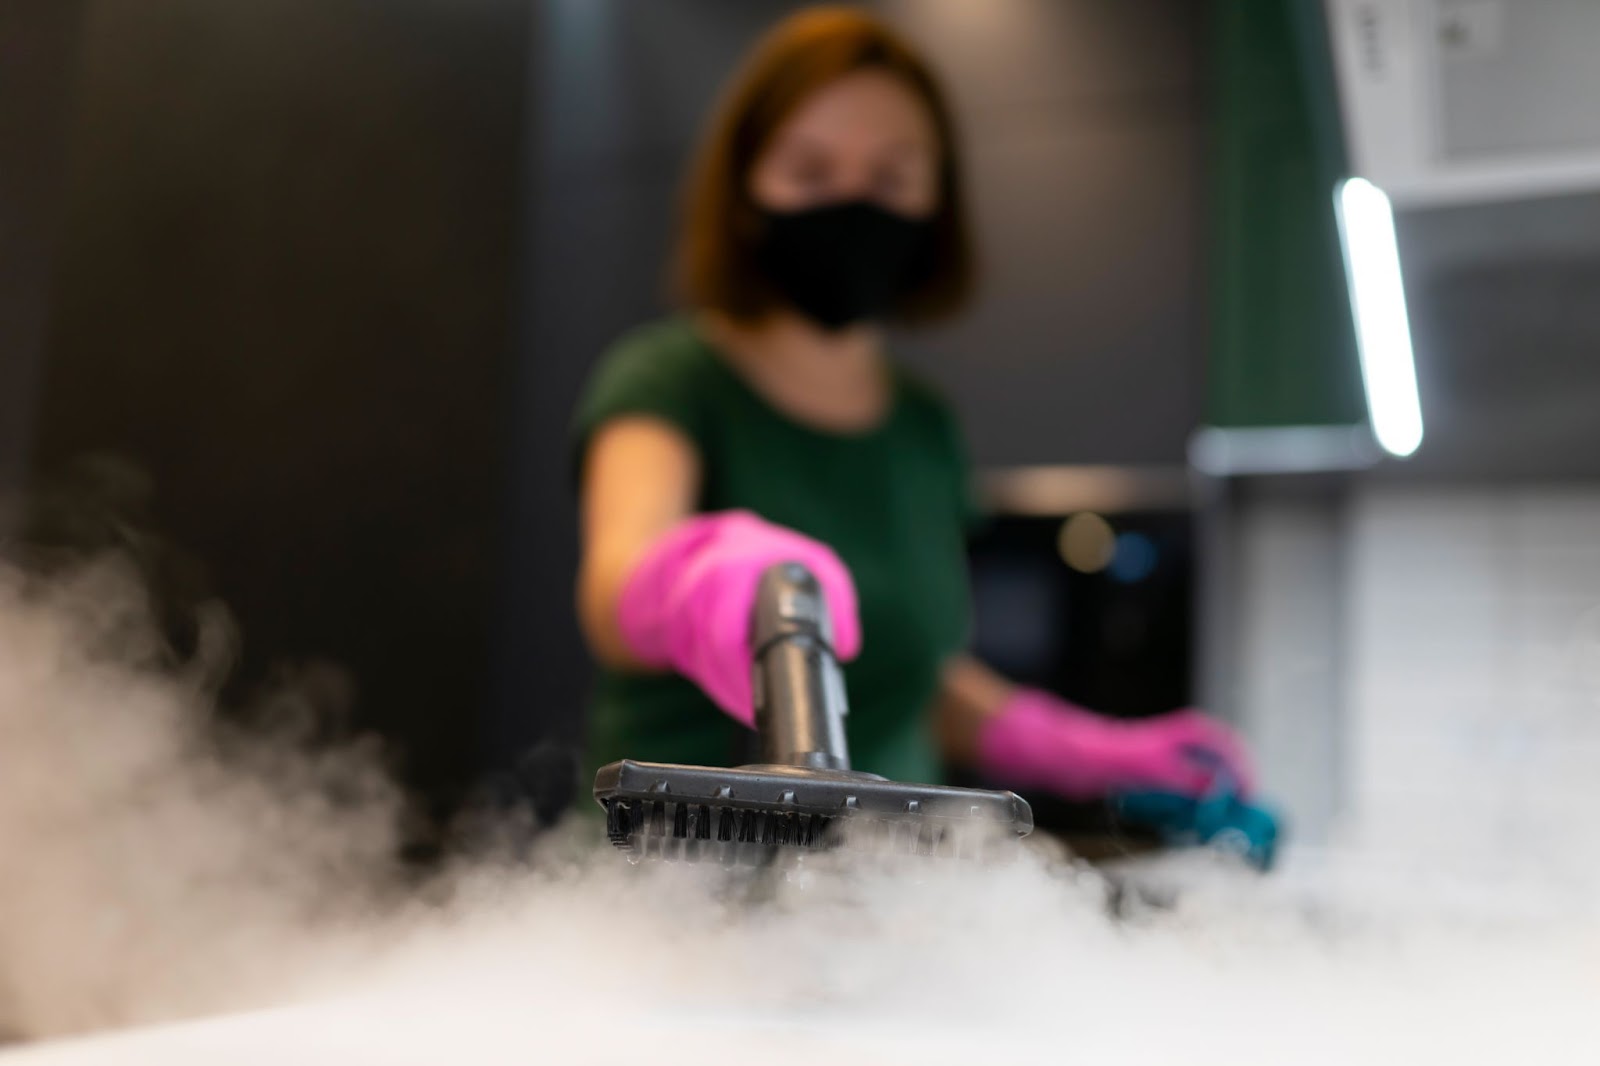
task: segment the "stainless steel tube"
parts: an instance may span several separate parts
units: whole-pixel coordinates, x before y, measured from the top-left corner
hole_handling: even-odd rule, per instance
[[[773,565],[761,576],[752,624],[753,688],[756,726],[760,736],[762,758],[765,763],[819,769],[850,770],[850,763],[844,727],[848,706],[842,672],[832,646],[832,625],[820,584],[806,567],[793,562]]]

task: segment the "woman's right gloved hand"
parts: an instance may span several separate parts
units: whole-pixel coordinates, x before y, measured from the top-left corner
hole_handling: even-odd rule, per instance
[[[807,567],[820,583],[832,621],[835,654],[846,662],[859,654],[862,637],[855,589],[847,568],[830,548],[801,534],[767,522],[745,510],[696,515],[674,526],[650,546],[628,576],[618,603],[620,632],[635,658],[648,667],[674,669],[694,681],[720,708],[744,725],[753,725],[751,621],[760,575],[773,563],[797,562]]]
[[[1205,796],[1221,784],[1231,793],[1245,799],[1253,791],[1253,772],[1244,741],[1222,722],[1191,709],[1140,719],[1117,719],[1097,714],[1042,691],[1020,688],[984,724],[978,740],[980,767],[1002,782],[1013,787],[1046,789],[1071,800],[1092,800],[1123,792],[1155,790],[1191,799]]]

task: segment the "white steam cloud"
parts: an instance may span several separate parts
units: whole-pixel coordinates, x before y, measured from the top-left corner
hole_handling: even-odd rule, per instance
[[[13,568],[0,569],[0,842],[6,874],[0,878],[0,1028],[33,1037],[244,1006],[316,978],[318,969],[359,948],[360,917],[383,902],[395,878],[391,868],[400,798],[369,752],[359,747],[316,752],[293,746],[287,737],[230,744],[211,719],[212,688],[229,655],[226,622],[216,618],[203,626],[200,653],[184,670],[171,670],[142,591],[129,568],[107,561],[53,581],[32,580]]]
[[[1128,875],[1173,903],[1111,916],[1105,879],[1045,847],[994,870],[932,865],[892,871],[830,861],[785,882],[741,882],[713,869],[629,867],[584,825],[548,839],[532,862],[475,858],[417,887],[393,861],[402,802],[371,751],[357,745],[315,752],[286,738],[248,741],[216,730],[210,692],[229,651],[218,624],[192,666],[168,665],[137,583],[114,562],[45,582],[0,568],[0,1029],[23,1041],[221,1014],[219,1018],[142,1032],[19,1046],[17,1066],[122,1062],[710,1062],[1415,1063],[1594,1062],[1600,1042],[1589,1019],[1600,1002],[1600,932],[1593,881],[1483,863],[1439,867],[1421,840],[1408,855],[1302,855],[1283,873],[1261,880],[1200,855],[1155,863]],[[1592,848],[1593,826],[1574,826],[1574,848]]]

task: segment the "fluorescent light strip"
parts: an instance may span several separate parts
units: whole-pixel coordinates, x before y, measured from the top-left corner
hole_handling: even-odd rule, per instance
[[[1363,178],[1350,178],[1339,186],[1335,199],[1368,408],[1376,438],[1385,451],[1402,458],[1413,453],[1422,441],[1423,428],[1403,282],[1390,202],[1380,189]]]

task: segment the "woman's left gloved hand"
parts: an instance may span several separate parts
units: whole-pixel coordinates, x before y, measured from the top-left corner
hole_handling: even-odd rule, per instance
[[[1228,726],[1196,710],[1183,710],[1144,719],[1116,719],[1100,715],[1038,690],[1018,688],[982,726],[977,742],[980,768],[1006,786],[1043,788],[1070,800],[1092,800],[1123,792],[1152,790],[1196,799],[1224,786],[1241,799],[1249,797],[1255,780],[1245,744]]]

